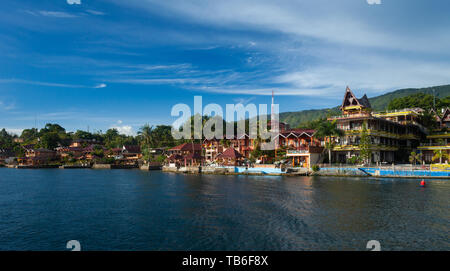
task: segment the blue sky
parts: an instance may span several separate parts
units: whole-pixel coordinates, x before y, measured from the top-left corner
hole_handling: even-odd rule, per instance
[[[224,106],[228,103],[270,103],[270,94],[273,89],[281,112],[335,106],[340,103],[346,86],[350,86],[359,97],[366,93],[371,97],[399,88],[432,86],[450,83],[450,0],[383,0],[369,6],[368,0],[279,0],[275,1],[253,0],[202,1],[198,0],[40,0],[2,1],[0,14],[0,126],[14,132],[51,122],[59,123],[70,131],[78,129],[103,130],[114,127],[125,133],[135,133],[142,124],[171,124],[176,118],[170,116],[171,107],[179,102],[193,105],[194,95],[203,95],[203,103],[217,103]]]

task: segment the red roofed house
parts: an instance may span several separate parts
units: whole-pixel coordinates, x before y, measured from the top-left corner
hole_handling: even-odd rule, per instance
[[[222,164],[228,166],[237,166],[241,163],[239,162],[245,157],[234,148],[232,147],[228,147],[223,153],[219,154],[216,158],[217,161]]]
[[[202,144],[194,143],[184,143],[168,150],[169,156],[170,154],[169,160],[171,160],[177,163],[182,164],[185,166],[191,165],[192,166],[201,164],[203,159],[202,154]],[[175,156],[178,155],[180,156]]]
[[[56,157],[56,153],[55,151],[41,148],[39,149],[27,149],[25,155],[27,157],[18,158],[19,165],[30,165],[34,166],[39,165],[43,165],[48,164],[52,159],[53,161]]]

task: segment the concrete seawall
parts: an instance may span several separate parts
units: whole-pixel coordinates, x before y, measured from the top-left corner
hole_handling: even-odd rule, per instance
[[[92,169],[111,169],[111,165],[109,164],[94,164],[92,167]]]
[[[318,176],[341,176],[368,177],[395,178],[435,178],[450,179],[450,172],[446,171],[415,170],[400,169],[376,168],[369,168],[365,167],[357,168],[347,167],[349,168],[321,168],[318,172],[314,172],[313,175]]]

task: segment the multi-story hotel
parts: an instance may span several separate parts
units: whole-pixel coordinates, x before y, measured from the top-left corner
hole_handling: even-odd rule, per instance
[[[406,109],[397,111],[374,113],[369,100],[366,95],[358,99],[347,86],[341,107],[342,115],[329,118],[328,121],[336,121],[336,126],[344,132],[344,136],[335,138],[336,145],[333,150],[333,162],[346,163],[351,157],[360,155],[360,143],[363,127],[365,127],[371,143],[370,147],[371,151],[371,162],[386,162],[390,163],[394,162],[406,161],[409,153],[419,146],[420,140],[424,137],[425,129],[417,122],[422,109]]]

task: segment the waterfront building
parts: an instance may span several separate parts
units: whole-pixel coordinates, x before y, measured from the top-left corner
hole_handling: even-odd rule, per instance
[[[210,163],[215,161],[217,156],[224,151],[224,146],[225,140],[223,140],[214,138],[212,139],[205,139],[203,142],[203,147],[205,159],[205,161]]]
[[[15,155],[12,149],[2,148],[0,148],[0,164],[4,164],[12,160],[15,156]]]
[[[370,161],[374,163],[379,162],[385,162],[389,163],[401,161],[407,161],[409,153],[414,150],[419,146],[420,141],[424,136],[427,130],[418,123],[419,114],[424,110],[418,108],[412,109],[397,110],[390,112],[372,112],[372,108],[369,100],[366,95],[358,99],[347,86],[341,107],[342,115],[328,118],[329,121],[336,121],[336,126],[344,132],[344,136],[340,137],[332,138],[336,144],[333,150],[332,161],[340,163],[346,163],[350,158],[360,155],[360,142],[364,128],[369,139],[371,154]]]
[[[35,166],[48,164],[48,163],[56,158],[56,153],[55,151],[42,148],[38,148],[40,149],[27,149],[25,153],[25,157],[22,157],[18,158],[18,161],[19,165]]]
[[[139,159],[143,158],[142,157],[141,149],[140,146],[136,145],[125,145],[122,147],[122,151],[121,153],[123,157],[120,161],[122,164],[129,165],[134,165],[138,164]]]
[[[422,157],[425,163],[448,163],[450,155],[450,134],[448,130],[450,127],[450,112],[449,108],[445,108],[447,109],[442,109],[442,116],[432,111],[435,115],[437,122],[437,127],[439,128],[432,131],[427,135],[426,140],[424,140],[418,148],[422,152]]]
[[[95,144],[91,144],[83,149],[83,155],[79,158],[83,160],[92,161],[101,158],[96,153],[97,151],[101,151],[106,152],[107,150],[107,148],[101,145]]]
[[[70,158],[78,159],[82,156],[84,155],[84,148],[80,147],[59,147],[55,150],[57,151],[57,155],[61,158],[72,157]]]
[[[231,139],[205,139],[202,145],[204,152],[205,160],[208,162],[212,162],[216,161],[216,157],[227,149],[232,148],[234,149],[243,156],[243,158],[249,159],[251,153],[255,147],[255,141],[246,134],[238,137],[236,136]]]
[[[422,153],[422,157],[425,163],[448,163],[449,158],[450,154],[450,133],[446,131],[436,131],[431,134],[427,136],[427,142],[422,142],[418,148]],[[437,158],[433,159],[437,153]],[[440,151],[444,154],[439,154]]]
[[[238,152],[244,157],[248,159],[249,158],[252,151],[254,150],[255,146],[255,141],[252,139],[246,134],[243,135],[239,136],[237,136],[229,141],[228,139],[229,145],[229,147],[233,148]]]
[[[244,157],[241,153],[240,153],[233,147],[228,147],[224,152],[220,154],[216,157],[216,161],[222,165],[229,166],[236,166],[240,165]]]
[[[184,143],[168,150],[169,157],[168,158],[169,162],[173,165],[178,166],[182,165],[187,166],[199,165],[203,162],[202,149],[202,144],[196,143]]]
[[[281,132],[278,136],[278,144],[276,148],[276,156],[279,152],[286,151],[286,157],[292,161],[291,164],[293,166],[299,166],[308,168],[316,164],[320,163],[323,157],[323,143],[320,139],[314,138],[315,130],[307,129],[291,129],[293,130],[285,131]]]

